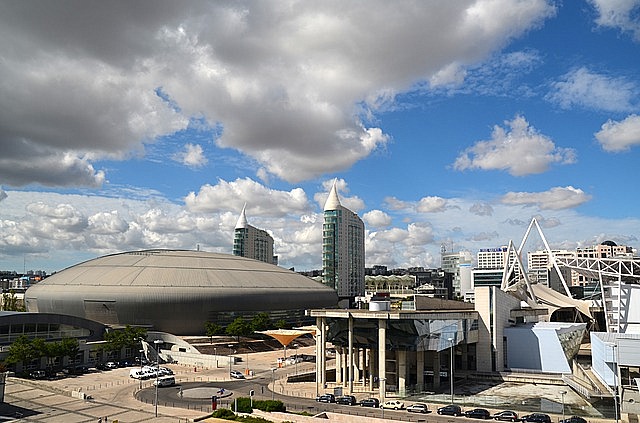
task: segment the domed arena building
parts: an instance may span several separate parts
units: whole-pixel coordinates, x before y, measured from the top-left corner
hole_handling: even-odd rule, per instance
[[[250,318],[259,312],[268,312],[273,322],[283,318],[288,324],[297,325],[306,324],[305,309],[335,308],[338,300],[334,290],[307,277],[274,265],[238,256],[198,251],[170,250],[147,250],[108,255],[78,264],[63,270],[30,287],[25,293],[25,302],[28,312],[55,313],[81,317],[113,326],[131,325],[179,335],[203,335],[205,322],[216,322],[224,326],[239,316]]]

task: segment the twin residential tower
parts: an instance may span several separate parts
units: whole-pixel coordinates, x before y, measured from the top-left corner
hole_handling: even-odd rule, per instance
[[[365,295],[365,235],[364,224],[357,214],[341,205],[337,192],[335,180],[324,206],[324,218],[322,234],[322,257],[323,283],[336,291],[342,306],[352,306],[356,297]],[[277,265],[277,256],[273,255],[273,239],[266,231],[253,227],[246,222],[245,205],[236,224],[234,234],[233,254],[239,256],[255,259]]]

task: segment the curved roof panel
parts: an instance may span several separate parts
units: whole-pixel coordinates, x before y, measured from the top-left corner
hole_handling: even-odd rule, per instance
[[[220,313],[282,312],[331,307],[337,305],[337,295],[333,289],[292,271],[267,263],[238,256],[198,251],[170,250],[146,250],[104,256],[75,265],[53,275],[26,290],[25,301],[29,311],[56,312],[92,319],[108,324],[144,325],[176,334],[196,334],[202,332],[205,321],[211,321]]]

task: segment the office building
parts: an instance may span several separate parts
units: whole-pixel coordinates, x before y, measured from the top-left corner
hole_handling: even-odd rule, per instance
[[[277,265],[277,256],[274,256],[273,251],[274,240],[269,233],[248,224],[246,217],[246,204],[243,208],[235,227],[234,234],[233,255],[250,258],[268,263]]]
[[[322,258],[323,270],[323,283],[335,289],[340,300],[348,300],[351,304],[354,298],[365,294],[365,267],[364,224],[357,214],[341,205],[338,195],[335,180],[324,206],[323,241],[323,254]]]
[[[443,248],[441,251],[441,269],[446,272],[453,274],[452,286],[453,285],[451,295],[448,297],[451,299],[457,297],[464,297],[468,292],[472,291],[471,271],[473,259],[471,253],[467,251],[452,252],[448,252]]]

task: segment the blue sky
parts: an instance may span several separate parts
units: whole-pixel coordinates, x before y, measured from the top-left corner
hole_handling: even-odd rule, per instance
[[[249,223],[272,233],[281,265],[301,270],[321,268],[322,207],[332,181],[337,178],[342,204],[359,213],[366,225],[366,265],[439,267],[441,248],[471,251],[519,242],[532,216],[538,218],[552,247],[571,249],[610,240],[637,248],[639,232],[637,174],[640,144],[640,1],[588,0],[582,1],[508,0],[369,2],[78,2],[3,2],[0,11],[0,269],[56,271],[99,255],[139,249],[175,248],[231,253],[233,228],[244,203]]]

